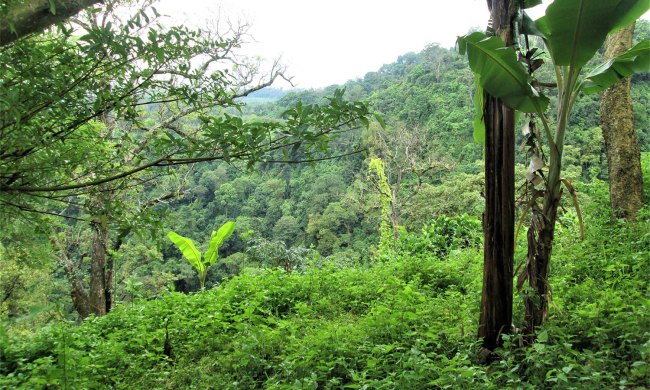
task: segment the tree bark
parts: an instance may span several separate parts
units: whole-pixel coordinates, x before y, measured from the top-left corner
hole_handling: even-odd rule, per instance
[[[632,101],[630,91],[630,78],[621,80],[603,93],[600,106],[601,124],[607,154],[611,204],[615,217],[630,220],[634,220],[638,211],[643,205],[643,182],[640,161],[640,150],[633,119]],[[609,36],[605,45],[605,59],[609,59],[618,55],[631,48],[635,24],[633,24]]]
[[[63,21],[76,14],[86,7],[103,2],[103,0],[39,0],[35,1],[25,1],[10,5],[5,15],[0,15],[0,46],[5,46],[29,34],[40,32],[53,25]],[[53,3],[54,7],[50,8]]]
[[[515,118],[514,111],[498,99],[486,94],[485,98],[484,119],[486,128],[485,157],[485,188],[486,208],[483,219],[484,237],[484,259],[483,282],[479,329],[479,336],[483,338],[483,347],[492,352],[501,342],[500,334],[510,333],[512,323],[513,268],[515,211],[514,194],[514,168]],[[513,44],[513,35],[511,25],[517,6],[515,1],[505,0],[487,1],[492,15],[493,27],[496,35],[500,36],[508,46]]]
[[[51,243],[55,251],[59,253],[59,259],[64,268],[66,276],[70,285],[70,296],[74,307],[81,319],[86,318],[91,312],[89,300],[89,297],[79,277],[78,268],[73,262],[68,255],[65,248],[61,244],[55,234],[52,234]]]
[[[110,285],[107,285],[107,279],[112,280],[112,270],[107,269],[108,261],[108,228],[103,216],[97,216],[91,223],[91,227],[93,232],[93,236],[91,260],[90,291],[89,295],[91,312],[98,316],[105,315],[110,309],[109,299],[110,295]]]

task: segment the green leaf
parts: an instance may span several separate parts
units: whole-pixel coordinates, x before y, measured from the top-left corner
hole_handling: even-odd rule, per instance
[[[367,128],[369,127],[369,121],[368,119],[364,117],[360,117],[359,120],[364,127]]]
[[[537,335],[537,341],[543,343],[549,342],[548,341],[548,334],[546,330],[544,330]]]
[[[544,37],[544,35],[539,29],[536,24],[528,14],[524,12],[521,19],[521,34],[532,35],[537,36]]]
[[[49,10],[52,15],[56,15],[56,4],[54,0],[49,0]]]
[[[386,130],[386,124],[384,120],[382,115],[379,113],[375,112],[374,115],[374,116],[376,120],[379,124],[383,130]]]
[[[473,124],[473,137],[476,142],[483,145],[485,144],[485,136],[486,132],[484,120],[483,121],[484,113],[484,93],[483,89],[477,81],[476,90],[473,99],[475,114]]]
[[[580,68],[586,64],[603,44],[608,33],[615,29],[623,27],[638,18],[650,8],[650,3],[646,0],[556,0],[547,7],[545,16],[539,19],[536,24],[545,36],[547,45],[556,65]]]
[[[582,88],[583,92],[590,94],[602,92],[623,78],[629,77],[635,73],[650,72],[650,40],[644,40],[625,52],[603,64],[588,74]]]
[[[530,76],[518,61],[517,56],[513,48],[505,46],[502,40],[497,37],[487,37],[484,33],[477,32],[458,38],[459,54],[467,54],[471,70],[479,76],[478,80],[480,84],[490,95],[500,98],[509,106],[514,109],[529,113],[545,111],[548,104],[548,98],[540,95],[530,85]]]
[[[184,237],[172,231],[170,231],[167,236],[178,248],[191,265],[200,273],[205,269],[204,265],[201,261],[201,254],[196,248],[192,240]]]
[[[235,228],[235,223],[232,221],[228,221],[217,230],[212,232],[210,241],[209,248],[205,255],[205,263],[206,267],[212,266],[216,261],[218,257],[218,251],[221,246],[225,240],[231,236]]]
[[[619,7],[622,11],[627,11],[622,17],[618,18],[618,20],[610,31],[610,33],[617,31],[629,25],[637,20],[650,10],[650,3],[646,0],[634,1],[636,0],[632,0],[628,1],[622,1]]]

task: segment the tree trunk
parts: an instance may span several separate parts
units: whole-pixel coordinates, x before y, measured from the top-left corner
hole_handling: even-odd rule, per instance
[[[394,248],[397,249],[397,245],[399,240],[399,213],[397,203],[397,199],[399,188],[399,184],[391,189],[391,213],[390,218],[393,231],[393,240]]]
[[[103,2],[103,0],[38,0],[17,3],[9,7],[5,15],[0,15],[0,46],[5,46],[31,33],[38,33],[55,24],[64,21],[70,17],[75,15],[83,9],[92,5]]]
[[[86,292],[80,282],[74,278],[71,278],[68,273],[68,279],[70,283],[70,296],[73,302],[73,306],[79,315],[80,318],[83,319],[87,317],[91,314],[91,307],[89,302],[89,298]]]
[[[486,94],[484,118],[486,128],[485,157],[485,188],[486,208],[483,219],[484,237],[484,258],[483,283],[479,329],[479,336],[483,338],[483,347],[492,352],[501,342],[500,335],[511,331],[512,321],[513,265],[515,216],[514,195],[514,149],[515,137],[514,133],[515,121],[514,111],[498,99]],[[516,2],[508,0],[487,1],[490,8],[495,34],[499,36],[510,46],[513,42],[511,23],[516,12]]]
[[[113,306],[113,278],[115,273],[114,266],[113,255],[107,251],[106,256],[105,281],[104,285],[105,289],[105,313],[110,312]],[[108,246],[108,233],[106,243]]]
[[[91,261],[90,288],[90,292],[89,296],[91,312],[98,316],[105,315],[110,309],[109,303],[110,299],[110,285],[107,285],[107,279],[112,280],[112,270],[107,270],[108,260],[108,230],[106,222],[102,216],[98,216],[91,223],[93,234]]]
[[[78,268],[69,257],[65,249],[59,241],[56,234],[53,234],[51,238],[51,245],[58,254],[59,260],[63,266],[66,276],[70,285],[70,295],[74,308],[78,313],[82,320],[92,313],[91,312],[88,294],[84,288],[83,284],[79,277]]]
[[[643,205],[643,188],[642,173],[640,163],[640,149],[634,126],[631,95],[630,90],[630,78],[621,80],[603,93],[601,100],[601,125],[607,154],[610,189],[610,200],[615,217],[630,220],[634,220],[638,211]],[[632,45],[632,39],[635,25],[633,24],[609,36],[605,45],[605,60],[614,57],[629,49]]]

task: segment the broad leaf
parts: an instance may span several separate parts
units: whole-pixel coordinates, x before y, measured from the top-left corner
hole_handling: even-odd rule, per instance
[[[556,0],[548,6],[545,16],[540,19],[535,23],[544,35],[555,64],[561,66],[583,67],[603,44],[608,33],[614,29],[623,27],[638,18],[650,8],[650,3],[646,0]]]
[[[505,46],[502,40],[497,37],[487,37],[484,33],[476,32],[471,34],[458,38],[459,53],[468,55],[470,67],[479,77],[479,83],[490,95],[500,98],[509,106],[514,109],[529,113],[545,111],[549,100],[535,91],[530,84],[530,77],[522,65],[518,62],[516,53],[513,48]]]
[[[605,90],[623,78],[629,77],[635,73],[650,72],[650,40],[644,40],[629,50],[603,64],[588,74],[582,88],[585,93],[598,93]]]
[[[486,144],[485,143],[486,130],[484,120],[484,93],[483,89],[478,82],[478,76],[476,76],[477,80],[477,84],[475,93],[473,99],[475,114],[473,122],[473,137],[476,142],[482,145]]]
[[[618,7],[623,7],[627,10],[626,14],[619,18],[610,31],[610,33],[617,31],[629,25],[634,22],[641,17],[650,10],[650,2],[646,0],[634,1],[636,0],[631,0],[629,1],[621,1],[622,5]],[[632,5],[628,5],[629,2],[633,3]]]
[[[386,130],[386,124],[384,120],[382,115],[376,112],[373,114],[377,122],[378,122],[382,129]]]
[[[183,255],[188,261],[200,274],[205,268],[201,261],[201,254],[196,248],[192,240],[188,238],[182,236],[172,231],[170,231],[167,236],[179,249]]]
[[[235,223],[231,221],[228,221],[217,230],[219,231],[212,231],[209,248],[205,255],[205,263],[206,267],[212,266],[216,261],[218,257],[218,250],[222,245],[225,239],[231,236],[235,228]]]
[[[520,33],[523,34],[544,37],[544,35],[539,29],[535,23],[526,12],[522,12],[521,21],[521,29]]]

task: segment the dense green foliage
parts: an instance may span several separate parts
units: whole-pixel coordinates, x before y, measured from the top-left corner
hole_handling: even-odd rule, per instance
[[[473,140],[475,82],[465,57],[434,44],[417,53],[409,53],[358,80],[320,90],[256,90],[257,84],[235,87],[243,74],[214,72],[217,83],[209,83],[210,74],[199,75],[183,47],[167,52],[159,48],[178,39],[197,41],[185,49],[237,49],[240,35],[211,40],[211,32],[154,28],[154,36],[119,41],[140,25],[107,26],[95,20],[95,29],[77,43],[62,36],[51,41],[23,40],[1,53],[5,73],[24,72],[38,87],[25,84],[13,95],[6,84],[0,85],[0,122],[13,131],[0,144],[0,388],[198,388],[236,389],[257,388],[643,388],[650,377],[650,287],[647,276],[650,272],[650,77],[644,73],[633,77],[634,112],[644,165],[646,204],[635,225],[612,219],[608,203],[606,160],[598,113],[598,96],[578,95],[568,122],[563,161],[564,176],[575,185],[585,218],[586,239],[579,241],[577,216],[568,203],[559,208],[551,274],[552,298],[551,317],[534,342],[517,332],[508,337],[496,360],[487,366],[479,359],[476,335],[481,290],[483,186],[482,146]],[[70,297],[76,283],[88,290],[99,227],[105,227],[105,254],[114,270],[111,313],[82,320]],[[102,58],[92,61],[104,42],[115,59],[144,49],[153,66],[184,65],[192,82],[144,77],[141,61],[127,62],[129,80]],[[238,229],[213,252],[207,242],[197,246],[198,262],[187,261],[165,235],[170,230],[199,240],[232,219]],[[155,161],[172,147],[174,162],[99,187],[46,192],[19,192],[30,186],[52,188],[83,184]],[[79,75],[72,94],[57,102],[41,91],[66,89],[61,74]],[[65,140],[44,137],[42,147],[31,150],[30,142],[65,125],[73,127]],[[95,64],[117,79],[114,90],[103,88],[105,80],[91,70]],[[530,156],[517,152],[517,174],[522,185]],[[522,325],[524,290],[516,296],[514,326]],[[520,233],[515,260],[526,263],[526,235]],[[50,104],[22,122],[11,114]],[[639,21],[636,40],[650,36],[650,22]],[[125,100],[116,100],[137,80],[143,85]],[[96,107],[85,104],[88,90],[97,91]],[[549,111],[557,110],[558,98],[549,92]],[[8,151],[26,152],[15,165]],[[147,97],[157,98],[144,108],[137,105]],[[144,12],[130,17],[145,25]],[[200,253],[208,251],[209,265],[202,263]],[[108,124],[95,119],[110,111]],[[70,157],[69,164],[59,163],[62,155]],[[382,116],[369,122],[373,110]],[[280,68],[266,76],[279,77]]]
[[[646,207],[636,225],[610,222],[606,183],[599,182],[581,187],[581,197],[587,212],[587,238],[579,242],[576,222],[567,216],[556,246],[556,263],[552,275],[554,302],[551,319],[530,348],[519,348],[520,335],[510,336],[497,361],[487,367],[477,362],[475,334],[481,279],[481,255],[477,249],[467,248],[433,256],[428,249],[411,245],[410,251],[371,266],[345,266],[331,262],[311,263],[304,272],[288,274],[282,270],[247,271],[213,290],[194,294],[165,293],[153,301],[140,301],[119,307],[105,317],[87,320],[81,327],[73,324],[53,324],[27,339],[4,335],[1,342],[3,387],[38,388],[47,383],[70,388],[364,388],[553,388],[602,388],[643,386],[648,377],[648,273],[650,250],[650,215]],[[466,217],[437,223],[438,228],[473,226]],[[419,244],[430,240],[428,229],[416,237]],[[164,354],[167,336],[172,352]]]

